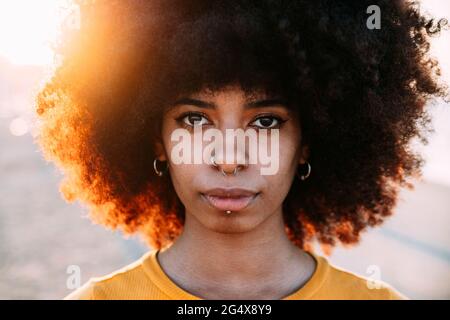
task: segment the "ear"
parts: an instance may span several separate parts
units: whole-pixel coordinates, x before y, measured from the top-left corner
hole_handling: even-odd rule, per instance
[[[308,159],[310,154],[310,150],[308,145],[302,145],[301,147],[299,160],[299,164],[303,164],[306,163]]]
[[[155,152],[156,159],[157,159],[160,161],[166,161],[167,159],[166,153],[163,145],[161,141],[157,140],[159,141],[155,142],[154,148]]]

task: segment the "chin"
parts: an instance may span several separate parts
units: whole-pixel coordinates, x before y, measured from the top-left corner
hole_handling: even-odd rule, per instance
[[[264,221],[264,217],[258,214],[253,210],[251,211],[234,212],[228,215],[222,212],[215,212],[207,216],[197,217],[197,218],[202,225],[208,229],[215,232],[227,234],[238,233],[242,233],[251,231],[256,228]],[[208,210],[203,212],[210,212]]]

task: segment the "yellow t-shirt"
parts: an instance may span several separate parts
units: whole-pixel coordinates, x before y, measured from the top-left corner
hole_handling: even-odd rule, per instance
[[[74,291],[63,299],[67,300],[148,300],[199,300],[203,299],[186,291],[171,280],[161,267],[157,258],[158,250],[154,249],[148,252],[136,261],[106,276],[91,278],[81,287]],[[311,278],[300,289],[281,300],[302,300],[311,299],[318,300],[329,299],[390,300],[407,299],[391,287],[380,281],[377,286],[368,286],[368,279],[359,276],[331,265],[325,257],[310,253],[316,261],[316,268]]]

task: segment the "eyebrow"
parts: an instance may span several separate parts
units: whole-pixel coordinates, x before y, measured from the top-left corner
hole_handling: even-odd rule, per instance
[[[172,104],[172,108],[181,105],[191,105],[199,107],[199,108],[212,109],[216,108],[216,105],[214,103],[196,99],[190,98],[183,98],[176,101]],[[272,107],[278,105],[287,106],[287,102],[283,99],[265,99],[263,100],[258,100],[249,102],[245,104],[245,108],[251,108]]]

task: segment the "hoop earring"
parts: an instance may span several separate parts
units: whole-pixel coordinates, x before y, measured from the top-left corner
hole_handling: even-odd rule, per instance
[[[159,170],[157,165],[158,159],[154,159],[153,166],[154,170],[157,175],[161,177],[162,176],[164,175],[164,172],[166,172],[168,168],[168,165],[169,167],[167,160],[166,162],[166,166],[164,170]],[[162,160],[161,162],[163,162]]]
[[[304,163],[307,165],[307,170],[306,174],[302,175],[299,175],[297,170],[296,174],[299,178],[299,179],[303,181],[307,179],[310,176],[311,172],[311,166],[309,162]]]

